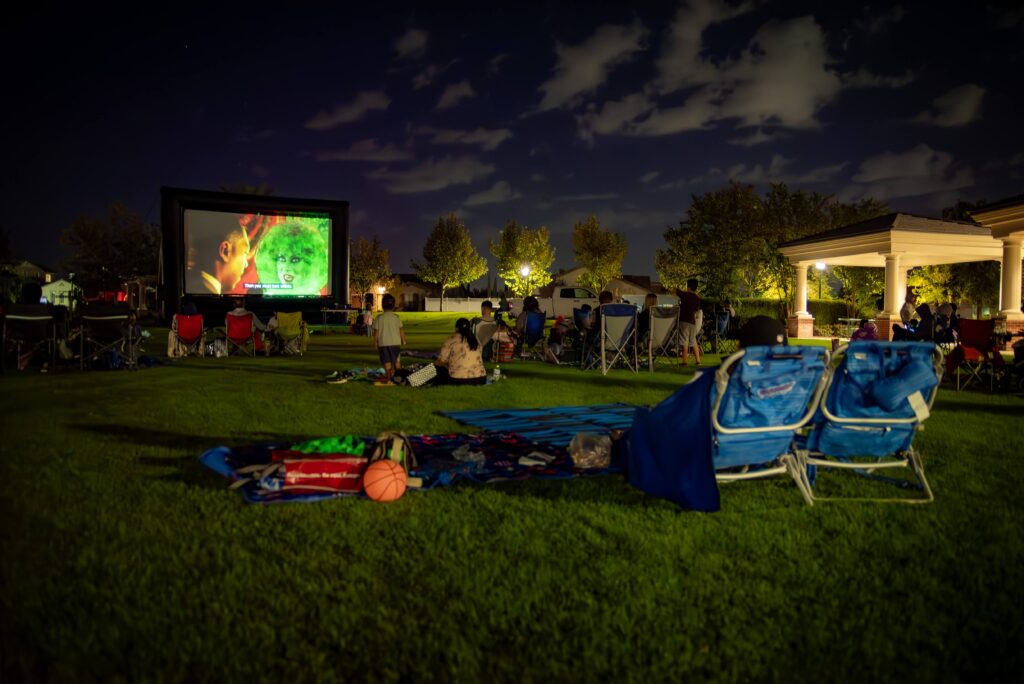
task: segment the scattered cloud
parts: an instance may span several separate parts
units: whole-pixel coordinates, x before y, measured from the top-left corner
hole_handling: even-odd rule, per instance
[[[500,53],[491,59],[488,66],[487,75],[492,76],[497,74],[500,69],[500,65],[510,57],[510,53]]]
[[[380,146],[375,138],[355,142],[347,150],[327,151],[320,151],[315,154],[315,160],[320,161],[359,161],[388,162],[409,160],[413,158],[411,150],[393,145]]]
[[[542,182],[545,180],[545,176],[539,173],[533,173],[529,176],[529,180],[533,182]]]
[[[904,152],[898,153],[886,152],[866,158],[852,179],[853,183],[845,188],[840,195],[845,201],[868,196],[885,201],[896,198],[929,195],[968,187],[974,184],[973,170],[969,166],[956,164],[951,154],[935,150],[926,144],[920,144]]]
[[[865,9],[865,17],[854,24],[870,37],[881,35],[900,22],[909,13],[906,9],[900,5],[896,5],[884,12],[879,13],[876,9],[869,7]]]
[[[439,76],[443,69],[434,64],[430,64],[414,77],[412,83],[414,91],[419,90],[428,86]]]
[[[413,28],[408,30],[400,37],[395,41],[394,46],[398,59],[408,59],[417,57],[425,51],[429,37],[425,31]]]
[[[767,133],[759,127],[756,131],[745,137],[729,139],[727,142],[732,145],[747,147],[763,144],[779,140],[786,137],[786,134],[778,131]]]
[[[656,179],[660,176],[660,172],[656,171],[651,171],[647,173],[640,177],[640,182],[646,184],[650,183]]]
[[[638,21],[626,26],[605,25],[597,29],[593,36],[577,46],[556,45],[557,62],[552,77],[539,86],[544,97],[536,110],[541,112],[575,104],[578,96],[594,91],[605,82],[612,67],[629,59],[644,47],[647,31]]]
[[[832,181],[847,166],[846,162],[814,168],[802,173],[792,171],[793,160],[776,153],[768,165],[757,164],[750,166],[744,163],[738,163],[724,170],[718,167],[713,167],[703,174],[685,181],[659,186],[659,189],[673,189],[689,184],[697,184],[711,181],[734,180],[755,185],[772,182],[779,182],[808,185]]]
[[[552,199],[557,201],[589,201],[602,200],[617,199],[620,195],[617,193],[603,193],[599,194],[583,194],[559,196]]]
[[[672,92],[688,86],[707,84],[718,80],[718,67],[709,59],[702,55],[703,46],[702,39],[704,31],[712,25],[738,16],[752,10],[753,3],[748,2],[734,7],[720,0],[695,0],[681,6],[665,34],[661,54],[654,63],[659,75],[654,82],[655,89],[662,94]]]
[[[498,181],[489,189],[470,195],[464,203],[465,206],[475,206],[506,202],[521,197],[520,193],[514,190],[508,182],[504,181]]]
[[[588,142],[592,142],[595,134],[607,135],[623,129],[625,125],[652,109],[654,105],[644,93],[635,93],[620,100],[608,101],[600,106],[593,103],[589,105],[586,112],[581,115],[577,116],[577,135]]]
[[[494,129],[478,128],[470,131],[453,129],[441,129],[424,126],[413,129],[413,135],[431,136],[429,143],[437,145],[459,144],[464,145],[479,145],[483,151],[493,151],[503,142],[513,136],[512,132],[506,128]]]
[[[390,99],[383,91],[363,91],[358,93],[353,101],[338,107],[330,112],[322,111],[307,121],[305,125],[308,129],[324,131],[342,124],[349,123],[362,119],[371,110],[386,110],[390,104]]]
[[[407,194],[439,190],[450,186],[468,184],[494,173],[495,166],[483,163],[474,156],[446,156],[438,161],[430,160],[410,169],[396,170],[385,167],[373,171],[367,174],[368,179],[382,181],[388,191],[393,194]]]
[[[974,84],[966,84],[955,88],[934,100],[931,108],[915,116],[913,122],[944,127],[957,127],[966,125],[980,119],[985,88]]]
[[[884,75],[871,73],[864,69],[842,75],[843,86],[851,89],[874,88],[900,88],[914,80],[914,73],[908,69],[903,75]]]
[[[441,96],[436,107],[437,111],[448,109],[458,104],[461,100],[477,96],[468,79],[457,83],[448,85]]]

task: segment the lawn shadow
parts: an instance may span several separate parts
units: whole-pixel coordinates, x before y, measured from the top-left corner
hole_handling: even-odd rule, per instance
[[[1021,407],[1007,404],[975,403],[959,400],[941,400],[934,405],[937,412],[951,411],[949,412],[971,412],[1020,417],[1022,412]]]
[[[215,437],[131,426],[91,423],[77,423],[70,426],[79,431],[115,439],[131,445],[187,449],[199,453],[220,445],[235,446],[268,442],[287,442],[292,443],[308,440],[310,436],[283,435],[264,432],[249,432],[244,435],[227,437]],[[156,458],[156,461],[167,460]]]

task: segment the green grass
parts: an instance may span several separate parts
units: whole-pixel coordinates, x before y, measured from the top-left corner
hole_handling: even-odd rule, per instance
[[[794,486],[780,480],[723,486],[720,514],[692,514],[633,490],[621,477],[456,486],[407,496],[388,506],[354,498],[309,505],[249,506],[195,458],[213,445],[400,429],[417,434],[465,429],[434,412],[443,409],[660,401],[690,375],[667,365],[656,374],[613,372],[608,376],[522,361],[502,367],[508,380],[495,386],[421,389],[375,387],[364,381],[329,387],[320,378],[331,369],[376,363],[365,337],[316,334],[305,358],[188,359],[145,371],[8,375],[2,378],[2,548],[0,598],[4,680],[457,680],[463,681],[638,680],[1019,680],[1024,669],[1024,588],[1020,446],[1024,399],[942,391],[928,428],[917,437],[938,500],[930,506],[836,505],[804,506]],[[436,349],[456,315],[404,315],[412,349]],[[855,477],[821,483],[840,493],[861,493],[871,486]]]

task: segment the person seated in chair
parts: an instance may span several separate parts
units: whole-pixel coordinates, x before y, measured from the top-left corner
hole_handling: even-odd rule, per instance
[[[877,330],[877,326],[866,318],[861,318],[858,329],[853,332],[850,339],[851,342],[858,341],[878,340]]]
[[[522,349],[523,345],[531,346],[540,341],[544,343],[542,353],[546,353],[546,342],[542,334],[540,338],[536,339],[529,339],[528,334],[528,326],[531,316],[543,315],[539,307],[539,303],[536,297],[528,296],[523,300],[523,310],[519,315],[516,320],[514,333],[518,342],[518,346]]]
[[[476,335],[479,324],[488,324],[495,323],[494,310],[493,303],[489,300],[485,300],[481,305],[481,315],[472,319],[471,323],[474,333]],[[483,357],[485,362],[490,360],[493,352],[493,340],[489,339],[483,344]]]
[[[227,313],[232,316],[245,316],[251,314],[254,328],[255,350],[262,351],[268,356],[270,355],[270,349],[269,345],[264,344],[263,334],[268,331],[268,326],[262,322],[256,314],[247,310],[245,304],[245,299],[241,297],[232,298],[233,309]]]
[[[651,327],[651,309],[657,305],[657,295],[650,293],[645,296],[643,308],[637,318],[637,338],[639,344],[647,340]]]
[[[486,384],[486,371],[482,358],[482,348],[474,334],[469,319],[461,318],[456,321],[455,333],[446,340],[434,361],[437,371],[436,384],[469,385],[479,385]]]
[[[545,360],[556,365],[560,364],[559,356],[561,355],[565,339],[569,332],[569,327],[565,322],[564,316],[558,316],[551,328],[547,340],[547,347],[545,353]]]

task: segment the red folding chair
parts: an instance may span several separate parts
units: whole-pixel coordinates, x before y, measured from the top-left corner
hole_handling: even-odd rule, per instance
[[[252,312],[241,315],[227,314],[225,326],[228,356],[234,353],[243,353],[255,357],[256,346],[255,335],[255,328]]]
[[[189,315],[175,314],[173,324],[173,329],[180,356],[186,356],[191,353],[201,357],[205,355],[204,342],[204,322],[202,314]]]
[[[959,343],[947,357],[947,372],[955,371],[957,392],[961,391],[975,381],[984,383],[986,374],[988,377],[989,391],[993,389],[996,375],[1003,370],[1005,363],[994,340],[995,320],[960,319],[958,325]]]

